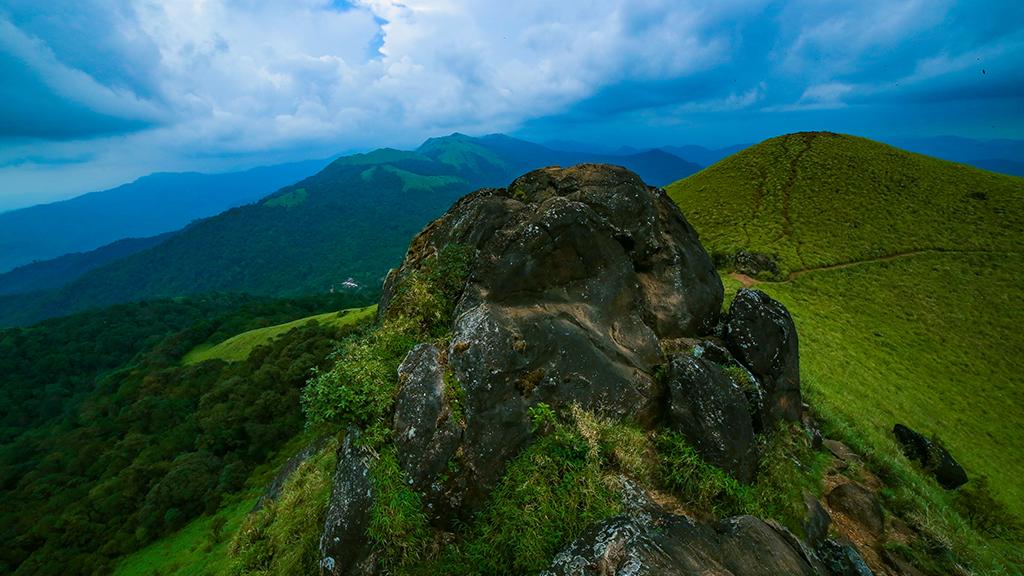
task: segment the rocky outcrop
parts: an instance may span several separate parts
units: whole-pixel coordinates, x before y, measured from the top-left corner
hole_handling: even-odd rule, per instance
[[[471,246],[475,252],[470,278],[457,307],[447,359],[453,375],[465,391],[465,429],[461,446],[467,493],[454,495],[468,512],[476,508],[501,476],[506,463],[532,439],[527,410],[541,401],[557,409],[573,405],[616,418],[628,418],[652,427],[665,413],[665,385],[654,377],[664,360],[660,340],[709,334],[717,322],[723,294],[722,284],[696,234],[664,192],[647,186],[628,170],[607,166],[583,165],[568,169],[542,169],[515,180],[508,189],[481,190],[464,198],[414,240],[402,268],[388,276],[381,305],[385,316],[392,296],[406,276],[449,244]]]
[[[448,348],[426,343],[413,349],[400,366],[392,434],[400,465],[411,487],[422,495],[430,522],[443,527],[473,517],[504,473],[507,464],[534,439],[529,410],[542,402],[556,410],[573,407],[651,429],[667,427],[682,433],[704,458],[744,481],[753,479],[759,464],[754,434],[767,428],[778,418],[799,419],[800,404],[797,342],[792,320],[781,305],[759,292],[740,293],[719,333],[723,288],[718,275],[693,230],[664,191],[647,186],[629,171],[611,166],[583,165],[567,169],[547,168],[521,176],[506,189],[483,189],[465,197],[415,238],[401,267],[388,275],[378,313],[387,320],[404,281],[452,244],[473,251],[469,275],[455,306]],[[604,522],[568,548],[551,567],[550,574],[575,574],[602,565],[600,573],[705,574],[814,574],[816,560],[790,532],[748,516],[703,524],[645,503],[628,515]],[[364,574],[370,554],[353,539],[367,517],[373,498],[363,455],[348,438],[341,452],[322,550],[325,574]],[[450,405],[450,385],[458,389],[458,407]],[[623,493],[643,492],[623,479]]]
[[[425,504],[434,518],[449,517],[452,507],[457,507],[458,502],[451,502],[446,498],[447,486],[438,480],[446,470],[458,447],[462,436],[462,429],[445,398],[444,368],[440,362],[440,352],[432,344],[421,344],[413,349],[399,367],[400,390],[395,409],[393,428],[400,466],[407,476],[413,488],[423,495]]]
[[[376,564],[366,534],[374,497],[368,466],[371,455],[359,445],[360,432],[355,429],[349,429],[339,449],[331,496],[320,544],[320,576],[364,576],[376,573]]]
[[[927,438],[923,435],[901,424],[895,424],[893,432],[901,446],[904,454],[908,459],[915,460],[925,469],[931,473],[942,487],[948,490],[953,490],[968,482],[968,478],[964,469],[942,445]]]
[[[766,398],[762,420],[767,423],[782,419],[790,421],[799,421],[801,414],[801,406],[798,340],[794,322],[785,307],[762,292],[748,289],[740,289],[731,303],[725,324],[724,337],[729,349],[738,360],[751,370],[765,390]]]
[[[625,516],[616,517],[595,526],[556,555],[550,567],[543,574],[547,576],[633,575],[700,576],[711,574],[738,576],[776,576],[782,574],[793,576],[814,576],[821,573],[817,564],[813,565],[772,526],[752,516],[740,516],[709,524],[700,523],[684,516],[666,514],[649,519]]]

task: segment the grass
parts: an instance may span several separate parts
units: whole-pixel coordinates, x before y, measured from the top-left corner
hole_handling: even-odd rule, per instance
[[[937,434],[972,477],[987,476],[997,498],[1024,519],[1024,458],[1018,448],[1024,444],[1024,388],[1021,384],[1019,351],[1024,350],[1024,308],[1021,304],[1020,274],[1024,267],[1024,255],[995,257],[975,254],[926,254],[904,259],[808,274],[786,283],[761,285],[757,287],[786,304],[796,320],[801,342],[801,361],[805,388],[846,419],[858,422],[865,435],[881,446],[890,442],[892,425],[899,421],[927,435]]]
[[[204,516],[192,521],[179,531],[156,542],[124,558],[114,572],[114,576],[214,576],[226,573],[229,565],[228,549],[231,536],[242,524],[248,512],[256,502],[257,497],[250,494],[247,498],[223,507],[216,516]]]
[[[458,176],[444,175],[422,175],[392,166],[373,166],[360,174],[364,181],[371,181],[381,174],[386,174],[398,177],[402,184],[402,192],[429,192],[439,188],[464,184],[464,180]]]
[[[822,133],[789,135],[765,141],[667,188],[723,271],[727,303],[742,283],[727,274],[739,250],[772,256],[782,273],[755,286],[784,303],[793,315],[800,335],[803,391],[831,434],[867,456],[872,468],[887,482],[884,506],[910,520],[926,537],[907,552],[935,574],[953,571],[946,550],[967,561],[977,574],[1013,574],[1022,561],[1019,533],[1005,527],[1024,520],[1024,454],[1024,387],[1017,356],[1024,347],[1024,293],[1019,284],[1024,268],[1024,180],[905,152],[861,138]],[[929,436],[937,435],[966,469],[973,482],[955,494],[942,490],[930,476],[902,456],[890,432],[899,421]]]
[[[376,304],[365,308],[344,310],[340,312],[331,312],[299,319],[286,323],[252,330],[239,334],[213,345],[206,344],[198,346],[184,356],[182,362],[186,364],[194,364],[207,360],[218,359],[230,362],[245,360],[255,347],[265,344],[295,328],[314,322],[341,327],[372,318],[376,312]]]
[[[318,570],[320,533],[323,526],[331,489],[336,457],[336,443],[331,442],[315,456],[301,465],[287,480],[277,501],[268,503],[260,510],[246,517],[235,534],[228,550],[229,561],[222,573],[229,576],[288,576],[294,574],[314,574]]]
[[[1024,179],[1002,175],[903,151],[862,138],[825,133],[802,133],[773,138],[730,157],[690,177],[668,186],[668,192],[700,234],[702,242],[712,252],[726,257],[742,249],[774,256],[784,275],[790,272],[923,250],[992,251],[1024,251]]]
[[[274,196],[264,201],[263,205],[270,207],[276,207],[289,208],[300,205],[306,201],[308,197],[308,191],[304,188],[298,188],[285,193]]]
[[[938,434],[973,476],[987,475],[997,496],[1024,518],[1024,487],[1015,479],[1024,474],[1024,456],[1013,447],[1024,445],[1024,389],[1015,356],[1023,349],[1024,293],[1018,280],[1024,269],[1024,179],[1000,175],[907,152],[861,138],[825,133],[804,133],[772,138],[667,188],[712,254],[729,254],[744,250],[775,255],[787,281],[760,284],[756,286],[784,303],[795,317],[801,340],[802,372],[809,388],[846,417],[862,423],[870,437],[882,442],[897,421],[930,435]],[[727,293],[732,293],[740,283],[726,276]]]
[[[602,431],[612,427],[586,413],[574,410],[567,419],[559,419],[549,408],[532,412],[536,426],[546,429],[537,440],[510,462],[503,478],[490,495],[486,506],[462,532],[460,543],[446,547],[438,559],[415,566],[410,572],[417,574],[532,574],[544,569],[558,550],[593,524],[619,513],[621,508],[617,482],[609,475],[611,469],[600,442]]]
[[[290,523],[291,534],[314,534],[319,539],[318,527],[308,521],[321,512],[311,509],[327,502],[334,463],[334,443],[328,443],[318,456],[298,469],[283,489],[277,505],[270,505],[257,514],[248,514],[286,459],[312,442],[310,434],[301,434],[287,443],[275,456],[253,471],[246,483],[246,489],[225,500],[216,514],[196,518],[179,530],[123,558],[114,572],[114,576],[229,576],[251,573],[240,556],[250,559],[259,554],[270,564],[276,550],[256,536],[255,527],[260,527],[259,535],[284,533],[282,527]],[[309,550],[295,544],[296,538],[278,538],[278,542],[288,543],[281,555],[291,557],[299,550]],[[302,495],[316,492],[311,498]],[[294,572],[281,571],[277,574],[290,574]],[[260,574],[271,574],[275,572],[256,572]]]

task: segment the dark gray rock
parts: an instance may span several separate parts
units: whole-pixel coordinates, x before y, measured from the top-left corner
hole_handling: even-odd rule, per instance
[[[827,497],[828,504],[835,511],[841,512],[861,525],[876,536],[882,535],[884,528],[884,518],[882,506],[876,495],[872,492],[856,483],[848,482],[837,486],[830,491]]]
[[[670,359],[668,373],[669,425],[683,434],[706,461],[725,470],[742,482],[751,482],[756,474],[758,463],[753,426],[746,396],[734,381],[715,363],[687,354],[677,354]]]
[[[767,398],[763,420],[767,427],[777,420],[800,421],[801,407],[798,339],[795,326],[790,315],[783,305],[758,290],[740,289],[732,302],[725,322],[724,339],[732,354],[755,375],[765,390]]]
[[[927,438],[921,434],[901,424],[895,424],[893,431],[906,457],[919,463],[934,476],[940,485],[947,490],[953,490],[968,482],[968,477],[965,470],[942,445]]]
[[[830,576],[875,576],[852,543],[840,542],[830,539],[822,543],[817,550],[817,554],[824,565]]]
[[[831,523],[831,517],[821,504],[818,499],[809,494],[805,494],[804,499],[806,512],[803,524],[804,531],[808,542],[812,547],[816,547],[822,543],[827,537],[829,527]]]
[[[776,278],[780,276],[778,265],[772,256],[765,254],[740,250],[735,255],[733,259],[733,263],[737,272],[755,277],[762,276],[772,278]]]
[[[596,525],[558,554],[544,574],[548,576],[621,575],[639,576],[648,575],[699,576],[714,574],[741,576],[813,575],[817,572],[787,540],[768,524],[749,516],[731,518],[715,524],[701,524],[683,516],[665,514],[647,521],[629,516],[619,516]]]
[[[338,458],[332,485],[332,492],[320,544],[320,576],[363,576],[377,573],[376,562],[366,535],[374,496],[369,470],[370,455],[358,445],[360,435],[357,429],[349,428],[338,452]]]
[[[450,243],[475,248],[469,280],[456,307],[448,364],[465,391],[465,425],[460,476],[467,478],[463,510],[471,515],[501,476],[506,463],[532,439],[527,409],[543,401],[557,410],[573,404],[615,418],[627,418],[651,426],[663,415],[664,387],[652,376],[663,361],[660,338],[694,337],[710,331],[717,322],[723,291],[719,278],[693,230],[664,191],[646,186],[637,176],[621,167],[582,165],[567,169],[549,168],[525,174],[505,189],[482,190],[465,197],[413,240],[402,267],[388,276],[381,304],[382,315],[405,277]]]
[[[395,408],[393,429],[399,463],[414,488],[424,496],[424,502],[428,509],[437,510],[435,516],[449,516],[450,502],[445,496],[447,489],[445,478],[449,463],[458,448],[462,435],[462,430],[445,399],[444,367],[440,365],[438,348],[430,344],[421,344],[410,351],[398,369],[400,386]]]

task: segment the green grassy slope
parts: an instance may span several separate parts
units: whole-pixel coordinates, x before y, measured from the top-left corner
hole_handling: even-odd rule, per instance
[[[826,409],[856,423],[880,448],[891,444],[889,429],[901,421],[927,434],[938,434],[973,476],[988,476],[998,497],[1024,519],[1024,493],[1018,480],[1024,473],[1024,457],[1014,447],[1024,445],[1024,394],[1017,356],[1023,348],[1024,294],[1019,281],[1024,269],[1024,181],[901,151],[866,139],[830,134],[796,134],[765,141],[669,187],[669,192],[701,235],[702,242],[712,253],[731,254],[741,249],[775,255],[787,281],[758,283],[757,287],[784,302],[794,315],[801,335],[802,369],[809,394],[826,404]]]
[[[364,308],[344,310],[340,312],[331,312],[303,318],[285,323],[251,330],[231,337],[217,344],[198,346],[185,355],[182,361],[186,364],[192,364],[212,359],[218,359],[231,362],[245,360],[253,349],[260,345],[267,344],[278,336],[298,327],[314,322],[326,326],[347,326],[371,317],[376,313],[376,304]]]
[[[1024,250],[1024,180],[902,151],[867,139],[828,133],[801,133],[771,139],[734,155],[686,179],[670,185],[667,190],[701,234],[702,240],[711,251],[729,255],[741,249],[774,255],[783,273],[928,250],[1006,252]]]

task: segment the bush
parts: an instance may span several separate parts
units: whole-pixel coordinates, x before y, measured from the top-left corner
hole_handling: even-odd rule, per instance
[[[302,403],[308,424],[354,424],[368,430],[367,439],[376,445],[386,440],[386,419],[390,414],[397,391],[397,369],[409,350],[418,343],[443,337],[450,330],[451,316],[468,274],[471,249],[456,245],[448,245],[440,253],[404,278],[380,325],[363,334],[349,339],[335,352],[336,364],[329,370],[315,373],[303,391]]]

